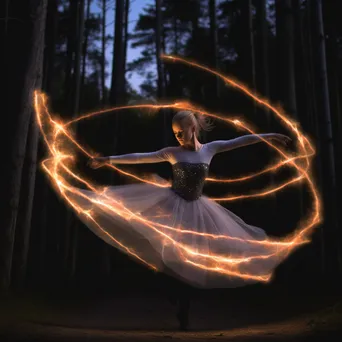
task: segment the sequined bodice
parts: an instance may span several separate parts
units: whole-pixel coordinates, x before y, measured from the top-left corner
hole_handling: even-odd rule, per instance
[[[178,162],[173,165],[173,175],[172,190],[178,195],[184,199],[188,201],[192,201],[198,199],[202,194],[204,183],[206,178],[208,174],[209,165],[205,163],[196,163],[182,162]]]

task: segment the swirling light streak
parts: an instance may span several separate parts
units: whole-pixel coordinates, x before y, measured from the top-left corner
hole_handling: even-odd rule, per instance
[[[156,266],[149,263],[142,258],[130,247],[126,246],[103,229],[90,210],[85,210],[77,205],[67,193],[70,192],[82,196],[93,204],[110,211],[114,214],[126,219],[138,221],[148,229],[153,229],[166,244],[172,244],[185,262],[195,267],[204,269],[210,272],[214,272],[236,277],[267,282],[271,279],[272,274],[256,275],[243,272],[237,267],[241,264],[247,264],[256,259],[265,259],[290,253],[295,247],[309,242],[307,237],[309,229],[318,224],[320,220],[320,203],[318,193],[309,175],[310,159],[315,153],[314,149],[307,138],[299,131],[298,126],[266,102],[259,99],[246,88],[235,82],[211,70],[195,64],[201,68],[215,74],[253,98],[259,103],[271,109],[292,131],[297,136],[301,153],[295,156],[291,156],[273,144],[259,136],[262,140],[284,157],[280,162],[256,174],[234,179],[222,179],[208,178],[209,181],[230,183],[234,181],[243,181],[257,176],[264,173],[274,171],[283,166],[289,164],[297,170],[300,175],[289,181],[260,193],[234,196],[216,199],[221,201],[233,200],[267,195],[280,190],[289,185],[299,181],[306,180],[313,195],[315,202],[312,218],[306,225],[301,227],[292,237],[278,240],[268,238],[260,241],[242,239],[206,233],[201,233],[180,227],[172,227],[147,219],[139,214],[131,211],[121,202],[107,196],[104,189],[101,190],[72,171],[66,161],[70,164],[75,160],[74,155],[68,151],[62,145],[64,136],[90,159],[94,156],[76,141],[68,129],[70,125],[86,118],[120,109],[137,108],[148,108],[152,109],[169,108],[179,108],[193,110],[201,114],[210,116],[238,126],[253,134],[258,135],[240,120],[226,118],[203,111],[186,102],[177,102],[172,104],[156,105],[139,105],[118,107],[87,114],[66,123],[57,122],[50,114],[46,102],[46,96],[35,91],[35,108],[37,116],[37,120],[45,142],[50,152],[50,157],[41,164],[65,200],[80,214],[90,220],[117,245],[136,258],[150,267],[156,270]],[[165,231],[196,235],[211,239],[239,240],[247,243],[263,245],[266,249],[269,248],[268,253],[246,257],[239,257],[210,254],[199,251],[177,241],[170,236]],[[64,170],[68,175],[82,183],[104,200],[100,201],[86,195],[67,183],[61,174],[60,168]],[[110,165],[115,170],[125,175],[153,185],[161,186],[160,184],[142,178],[131,173],[126,172],[114,166]],[[42,121],[43,116],[40,108],[44,108],[45,114],[48,120],[48,129],[52,130],[49,136]],[[300,159],[306,159],[306,168],[301,167],[295,162]],[[183,63],[194,63],[180,59]],[[167,58],[176,59],[172,55]],[[203,260],[201,264],[198,259]],[[272,248],[277,248],[273,252]]]
[[[154,230],[168,240],[178,249],[180,249],[188,255],[207,259],[219,263],[229,264],[234,267],[239,264],[247,263],[257,259],[267,259],[276,256],[277,253],[274,253],[266,255],[259,255],[243,258],[239,258],[228,256],[222,256],[212,255],[195,251],[194,249],[190,248],[183,244],[179,243],[163,232],[157,229],[147,220],[125,208],[122,203],[119,202],[112,198],[106,197],[112,204],[90,198],[76,188],[70,187],[64,182],[56,181],[64,197],[71,206],[80,214],[86,217],[95,223],[99,230],[112,240],[112,242],[132,256],[136,258],[146,265],[155,270],[157,270],[156,266],[148,262],[138,255],[134,249],[126,246],[125,245],[102,228],[95,218],[91,214],[91,210],[85,210],[74,203],[66,193],[66,191],[76,194],[80,196],[96,205],[101,206],[119,216],[130,220],[134,219],[140,222],[149,228]],[[252,274],[244,273],[221,267],[207,268],[223,274],[233,276],[240,274],[240,277],[246,279],[252,279],[262,281],[266,281],[270,279],[271,273],[263,276],[256,276]],[[189,264],[198,265],[202,268],[206,266],[199,263],[196,263],[188,258],[183,259]],[[44,164],[44,168],[51,178],[55,178],[55,176],[48,167]],[[281,243],[280,246],[284,249],[292,243]],[[256,241],[252,240],[244,240],[236,238],[234,239],[245,242],[249,241],[253,243]],[[158,225],[164,228],[167,226],[159,224]],[[70,174],[76,175],[69,170]],[[257,241],[261,244],[264,241]],[[308,241],[302,241],[302,243],[306,243]],[[181,251],[180,255],[185,255]],[[199,233],[197,235],[205,235]],[[88,182],[82,181],[86,184]]]
[[[88,113],[69,121],[65,123],[65,127],[76,123],[83,120],[93,118],[93,117],[115,111],[131,109],[139,109],[143,108],[156,110],[170,108],[176,109],[193,110],[200,114],[212,117],[234,125],[243,127],[240,120],[226,118],[223,116],[215,115],[197,108],[186,102],[177,102],[172,104],[156,105],[147,104],[137,105],[132,105],[116,107]],[[303,159],[313,156],[315,152],[311,145],[306,138],[306,140],[311,151],[304,149],[304,153],[299,153],[295,156],[281,161],[263,170],[253,174],[237,178],[226,179],[209,177],[205,179],[210,182],[230,183],[248,180],[269,172],[273,171],[273,172],[293,161]],[[105,165],[119,172],[124,175],[149,184],[161,187],[168,187],[169,185],[162,184],[145,179],[140,177],[135,174],[127,172],[118,167],[111,164],[107,164]],[[73,141],[81,150],[84,148],[74,141],[72,137],[68,133],[68,138],[73,140]],[[92,157],[87,153],[88,157]],[[301,136],[297,139],[302,139]],[[269,144],[271,147],[275,146]]]

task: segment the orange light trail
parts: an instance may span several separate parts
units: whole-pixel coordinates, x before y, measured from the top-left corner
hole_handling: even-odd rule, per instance
[[[129,220],[135,219],[157,232],[172,243],[179,249],[192,256],[204,258],[210,261],[214,261],[225,264],[230,264],[234,266],[238,264],[248,263],[253,260],[260,259],[267,259],[276,256],[276,253],[265,255],[259,255],[243,258],[239,258],[228,256],[222,256],[212,255],[195,251],[194,249],[190,248],[183,244],[179,243],[166,234],[154,227],[149,221],[130,211],[121,204],[112,198],[106,198],[111,201],[112,205],[107,203],[89,198],[83,193],[76,189],[69,186],[62,182],[57,182],[61,188],[78,195],[90,201],[95,204],[99,205],[116,214]],[[127,253],[136,258],[151,268],[157,270],[155,266],[149,263],[139,256],[133,249],[126,246],[103,229],[98,223],[95,218],[91,215],[91,211],[82,209],[73,202],[67,194],[62,190],[66,200],[78,213],[85,216],[95,223],[97,227],[117,245],[126,251]],[[215,267],[217,272],[231,276],[237,274],[236,270],[233,272],[227,268]],[[256,279],[252,274],[242,273],[243,278]],[[187,263],[200,265],[201,267],[205,267],[205,265],[193,262],[188,258],[184,259]],[[50,176],[53,177],[53,175],[48,168],[44,165],[45,169]],[[237,240],[254,243],[254,240],[243,240],[235,238],[231,238]],[[282,243],[282,249],[292,244],[293,243]],[[267,275],[264,277],[268,278],[272,275]],[[306,243],[308,241],[302,241],[302,243]],[[195,232],[199,235],[203,235],[197,232]],[[263,241],[257,241],[261,244]],[[88,182],[82,181],[86,184]],[[168,226],[158,225],[164,227]],[[184,255],[182,252],[180,255]],[[225,237],[229,239],[230,237]],[[74,174],[70,171],[71,174]]]
[[[48,109],[46,96],[36,90],[34,97],[34,105],[38,123],[49,152],[49,158],[42,162],[43,168],[60,194],[74,209],[77,213],[89,220],[119,248],[156,271],[157,266],[148,262],[131,247],[127,246],[121,241],[110,234],[99,224],[92,210],[88,210],[80,206],[72,199],[72,195],[81,196],[91,204],[129,221],[134,220],[142,224],[145,229],[150,229],[159,237],[161,244],[173,246],[181,260],[193,267],[224,275],[257,281],[267,282],[271,279],[272,273],[260,275],[246,272],[243,267],[256,260],[272,258],[282,260],[297,247],[309,242],[309,234],[312,230],[321,220],[321,206],[318,192],[310,175],[311,167],[311,159],[315,153],[314,149],[308,138],[300,131],[297,124],[292,121],[282,112],[273,107],[269,102],[258,97],[241,84],[208,68],[193,62],[175,56],[162,56],[166,59],[183,63],[200,69],[220,77],[228,84],[238,89],[261,105],[271,110],[292,132],[298,140],[298,154],[290,155],[285,151],[259,135],[259,138],[278,152],[281,158],[279,162],[257,173],[233,179],[219,179],[208,177],[207,181],[227,183],[246,181],[268,172],[274,172],[285,165],[293,167],[298,172],[297,176],[281,184],[257,193],[237,195],[233,195],[211,199],[218,201],[231,201],[239,199],[261,197],[279,191],[292,184],[305,181],[309,188],[314,201],[313,209],[309,218],[297,228],[295,233],[282,239],[249,240],[217,234],[201,233],[186,227],[174,227],[162,224],[151,219],[162,218],[163,214],[157,215],[148,219],[139,213],[132,212],[125,204],[106,194],[105,188],[96,186],[76,173],[71,169],[76,157],[66,145],[70,143],[90,159],[94,157],[86,148],[79,144],[70,131],[69,126],[82,120],[91,118],[98,115],[124,109],[145,108],[156,110],[162,108],[169,108],[190,110],[228,123],[239,127],[252,134],[257,135],[251,128],[239,119],[232,119],[204,111],[187,102],[153,105],[147,104],[117,107],[86,114],[67,122],[59,122],[51,116]],[[192,247],[176,240],[174,233],[198,236],[208,239],[234,240],[263,248],[263,252],[259,255],[245,256],[239,256],[210,253]],[[155,186],[164,187],[170,187],[167,183],[163,184],[146,179],[120,169],[111,164],[106,164],[111,168],[124,175]],[[90,189],[95,196],[88,196],[83,192],[69,184],[63,173],[80,182]],[[299,160],[305,160],[305,165],[300,165]]]

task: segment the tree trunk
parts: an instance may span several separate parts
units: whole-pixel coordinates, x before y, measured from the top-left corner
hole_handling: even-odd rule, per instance
[[[166,33],[164,27],[162,27],[162,35],[161,39],[162,51],[166,54],[167,54],[166,47]],[[167,72],[167,68],[164,63],[163,65],[164,67],[164,73],[163,73],[164,78],[165,96],[169,95],[168,94],[168,85]]]
[[[241,0],[241,16],[242,18],[241,23],[244,40],[244,46],[241,58],[242,63],[241,64],[246,81],[251,84],[251,88],[254,90],[256,89],[255,78],[255,63],[254,34],[253,23],[252,4],[251,0]]]
[[[335,27],[330,37],[330,44],[327,48],[327,52],[330,51],[330,62],[329,64],[331,69],[330,73],[332,81],[331,83],[332,87],[332,114],[333,118],[332,122],[335,150],[334,148],[335,154],[336,168],[336,175],[342,175],[342,161],[340,156],[342,155],[342,121],[341,100],[342,96],[341,91],[341,84],[342,78],[340,65],[339,44],[339,36],[338,27]],[[342,192],[342,181],[341,177],[337,177],[337,202],[341,202],[342,198],[341,196]],[[340,256],[341,256],[342,242],[342,232],[340,228],[338,241],[340,241],[338,247]],[[342,224],[342,212],[338,210],[338,222]],[[339,258],[339,272],[342,273],[342,262]]]
[[[277,29],[277,41],[279,57],[278,59],[280,64],[278,69],[280,73],[280,78],[279,82],[282,86],[279,90],[279,94],[286,111],[293,117],[297,119],[296,87],[295,86],[295,72],[294,43],[294,18],[291,0],[286,0],[277,2],[276,3]]]
[[[177,66],[176,66],[171,63],[169,63],[168,65],[167,63],[167,67],[169,78],[169,92],[173,99],[178,98],[183,95],[182,94],[182,90],[180,86],[179,88],[179,77],[178,73],[179,73]],[[172,18],[173,40],[173,49],[172,53],[175,55],[179,55],[179,40],[178,21],[176,17]]]
[[[66,115],[68,118],[72,115],[73,107],[73,81],[72,83],[73,77],[73,72],[75,48],[77,44],[76,39],[76,35],[74,22],[77,16],[77,1],[73,0],[70,0],[69,7],[69,25],[68,29],[69,29],[67,41],[67,52],[66,61],[64,89],[65,93],[65,103]]]
[[[75,54],[74,75],[74,81],[73,79],[74,86],[73,107],[73,111],[72,113],[73,117],[79,115],[80,97],[80,93],[81,77],[80,79],[82,49],[84,34],[84,10],[85,0],[79,0],[77,12],[77,19],[76,38],[76,42],[77,42]]]
[[[164,76],[163,63],[160,57],[162,53],[161,48],[161,43],[162,37],[161,39],[162,29],[162,11],[161,7],[162,5],[162,1],[160,0],[155,0],[156,12],[156,24],[155,33],[156,53],[157,75],[157,83],[158,85],[157,96],[159,99],[165,97]]]
[[[191,35],[192,43],[191,56],[196,60],[200,60],[200,51],[199,46],[200,48],[199,35],[199,23],[200,9],[200,5],[198,1],[193,2],[194,9],[193,13],[191,17]],[[191,91],[192,93],[192,97],[196,103],[201,103],[203,96],[202,85],[198,82],[191,82],[192,87]],[[193,77],[196,77],[197,73],[197,70],[193,69],[192,72]]]
[[[211,54],[212,60],[209,62],[211,62],[211,66],[216,70],[218,69],[218,49],[217,29],[216,6],[216,0],[209,0],[209,8],[210,30],[210,37],[212,56]],[[212,83],[211,96],[214,103],[218,97],[218,84],[219,80],[216,76]]]
[[[306,53],[306,57],[305,64],[307,68],[308,98],[307,102],[309,106],[312,105],[310,115],[308,119],[308,123],[311,129],[318,138],[318,122],[317,124],[318,115],[317,100],[315,84],[315,61],[313,51],[314,51],[313,36],[312,30],[313,26],[312,21],[312,14],[310,2],[308,2],[306,10],[306,34],[303,38],[303,44],[305,41],[305,49],[303,46],[303,53]]]
[[[312,21],[312,13],[311,4],[310,0],[307,4],[305,14],[306,14],[305,31],[305,35],[303,38],[303,45],[302,49],[305,54],[305,58],[304,65],[306,66],[307,86],[307,109],[309,113],[308,120],[308,124],[312,133],[316,138],[316,145],[317,151],[315,161],[317,182],[319,187],[321,188],[323,183],[323,173],[322,169],[323,165],[321,158],[320,144],[318,142],[321,140],[318,120],[318,116],[317,90],[315,86],[315,71],[316,61],[314,57],[316,54],[316,48],[314,48],[313,39],[313,28],[315,24]],[[317,244],[317,248],[319,251],[319,276],[322,277],[326,274],[326,256],[327,250],[323,226],[321,225],[318,229]]]
[[[84,33],[84,14],[85,0],[79,0],[77,10],[75,34],[76,40],[76,45],[74,65],[74,70],[73,87],[74,91],[73,102],[73,107],[72,116],[76,118],[79,114],[80,99],[81,67],[81,61],[82,49]],[[67,222],[67,227],[71,227],[72,236],[71,241],[71,249],[70,253],[69,276],[72,277],[74,276],[76,268],[76,261],[78,249],[79,229],[79,222],[72,211],[68,216],[70,222],[71,223]]]
[[[299,121],[297,110],[297,104],[295,76],[295,51],[294,28],[294,14],[292,4],[292,0],[286,0],[282,1],[276,2],[276,30],[277,58],[278,61],[277,66],[278,71],[277,80],[278,90],[277,88],[278,97],[282,104],[282,106],[289,115],[297,121]],[[292,203],[291,213],[288,213],[288,218],[296,222],[304,215],[304,202],[303,189],[300,184],[298,189],[295,188],[288,191],[286,200]],[[284,267],[285,273],[282,275],[287,279],[294,265],[288,262]],[[281,206],[278,210],[283,216],[289,209]]]
[[[87,26],[85,27],[84,34],[84,39],[82,57],[82,63],[81,82],[81,89],[84,89],[86,72],[87,56],[88,43],[89,35],[89,29],[90,11],[90,7],[92,0],[88,0],[87,3],[86,16],[86,20]]]
[[[58,0],[50,0],[48,3],[45,40],[45,54],[43,59],[44,61],[44,71],[43,88],[45,92],[49,95],[52,90],[52,83],[55,58],[56,46],[57,41],[58,37]]]
[[[302,100],[298,104],[298,111],[302,127],[311,134],[314,132],[317,133],[315,123],[311,120],[314,120],[316,111],[316,104],[313,89],[313,84],[311,79],[312,75],[312,71],[310,68],[310,58],[311,60],[309,37],[304,35],[310,34],[307,28],[304,24],[304,10],[301,6],[301,0],[292,0],[294,18],[295,44],[295,58],[296,68],[302,72],[296,74],[297,87]],[[322,242],[324,245],[324,240],[321,236],[315,235],[315,238],[313,239],[312,248],[306,249],[302,252],[298,259],[299,264],[309,259],[312,260],[312,265],[308,265],[306,275],[307,281],[312,281],[313,277],[317,277],[319,272],[321,271],[321,268],[316,266],[318,265],[322,259]],[[316,158],[318,170],[320,169],[319,153]],[[318,171],[316,176],[316,180],[320,178],[320,172]]]
[[[161,54],[163,53],[162,48],[162,34],[163,30],[162,21],[162,0],[155,0],[156,15],[155,38],[156,56],[155,54],[157,69],[157,99],[161,99],[165,97],[165,85],[164,64],[161,58]],[[167,115],[168,109],[160,109],[159,113],[160,117],[162,137],[162,146],[167,146],[167,136],[166,131],[167,127]]]
[[[338,231],[338,219],[336,203],[337,196],[336,192],[337,186],[335,170],[334,148],[332,131],[329,92],[326,61],[325,40],[322,12],[322,4],[320,0],[313,0],[313,4],[316,17],[316,35],[318,51],[319,83],[321,106],[322,111],[319,119],[319,126],[321,130],[321,153],[323,165],[324,186],[323,193],[324,202],[325,232],[329,244],[328,249],[328,255],[327,266],[329,275],[333,276],[341,261],[341,257],[338,245],[338,240],[339,236]]]
[[[125,0],[125,7],[124,26],[124,36],[123,41],[124,39],[123,58],[123,69],[122,69],[124,73],[123,78],[124,76],[124,86],[125,100],[126,98],[127,89],[126,82],[126,72],[127,66],[126,68],[127,62],[127,56],[128,40],[128,36],[129,18],[130,4],[130,0]]]
[[[258,40],[257,38],[258,45],[256,50],[254,50],[258,52],[258,68],[256,68],[256,74],[254,77],[255,82],[259,85],[257,87],[262,95],[262,96],[268,99],[270,98],[270,82],[269,65],[268,42],[268,32],[267,9],[267,0],[256,0],[256,29]],[[270,204],[270,219],[273,223],[276,218],[277,198],[276,193],[272,195],[272,200]],[[270,110],[265,108],[260,111],[261,116],[266,114],[267,124],[267,131],[273,131],[272,118],[272,114]],[[268,180],[273,188],[274,184],[275,186],[274,175],[273,174],[269,174]]]
[[[48,4],[46,26],[44,60],[43,89],[49,97],[53,92],[53,80],[55,73],[56,44],[58,37],[58,0],[50,0]],[[50,205],[50,198],[52,191],[51,186],[45,174],[39,173],[37,177],[44,177],[43,185],[40,189],[36,189],[35,194],[39,199],[40,206],[39,213],[40,217],[39,224],[39,228],[42,233],[41,238],[40,255],[40,274],[44,274],[44,266],[46,242],[46,232],[48,220],[48,212]],[[38,158],[45,156],[46,150],[45,142],[39,139],[38,151],[39,155]]]
[[[13,36],[9,37],[6,48],[8,57],[12,58],[5,61],[8,67],[6,71],[9,78],[6,85],[10,94],[14,94],[15,98],[12,102],[10,115],[15,126],[9,126],[10,129],[11,139],[8,143],[9,157],[4,166],[2,176],[3,181],[2,192],[3,199],[2,208],[0,238],[0,288],[5,291],[9,289],[10,283],[15,232],[17,221],[18,209],[22,174],[28,131],[32,112],[33,92],[36,85],[37,74],[39,71],[41,58],[40,49],[42,44],[44,44],[44,33],[47,4],[47,0],[41,0],[33,2],[28,2],[16,8],[9,16],[22,19],[27,23],[23,34],[21,26],[20,32],[10,31]],[[20,67],[17,66],[18,59],[22,59]],[[12,101],[9,95],[6,101]],[[13,25],[18,25],[16,21],[13,21]],[[13,53],[22,55],[12,55]]]
[[[123,89],[122,70],[122,57],[124,56],[123,52],[123,22],[124,4],[124,0],[116,0],[115,22],[114,39],[114,45],[113,49],[114,53],[113,58],[113,63],[111,84],[110,99],[110,105],[118,105],[122,99]]]
[[[107,95],[105,82],[106,80],[106,72],[105,74],[106,68],[106,22],[107,2],[106,0],[102,0],[102,25],[101,30],[102,28],[101,35],[101,61],[100,65],[101,85],[101,100],[103,108],[107,103]],[[110,275],[111,269],[111,263],[110,256],[111,246],[104,243],[103,246],[103,257],[104,259],[102,263],[104,273],[107,275]]]
[[[111,106],[116,106],[122,103],[123,99],[124,76],[124,72],[122,69],[123,63],[122,59],[124,55],[123,50],[124,46],[123,41],[123,28],[124,6],[124,0],[116,0],[115,16],[114,35],[113,56],[112,65],[111,86],[109,96],[109,102]],[[115,153],[119,153],[119,127],[121,121],[119,115],[121,114],[115,113],[109,124],[112,125],[112,133],[114,137],[114,140],[111,146],[111,150]],[[110,181],[113,181],[118,176],[112,172]]]
[[[252,0],[248,0],[248,18],[249,36],[250,54],[251,66],[250,64],[251,72],[252,86],[255,91],[256,89],[256,79],[255,60],[255,56],[254,37],[253,18],[252,7]]]
[[[173,18],[173,22],[174,40],[174,54],[177,55],[178,55],[179,51],[179,38],[178,25],[178,21],[176,17]]]
[[[73,75],[75,71],[74,70],[74,63],[75,47],[77,46],[76,37],[75,27],[77,24],[77,20],[78,0],[69,0],[68,23],[67,51],[66,56],[65,80],[64,85],[65,97],[64,101],[65,109],[65,117],[70,118],[73,114],[73,93],[74,81],[75,79]],[[65,208],[65,224],[62,228],[64,233],[64,266],[66,273],[68,273],[69,267],[69,263],[71,244],[71,228],[72,213],[70,208]],[[45,238],[47,243],[47,236],[43,234],[43,238]]]
[[[39,128],[34,112],[31,116],[31,121],[28,136],[28,140],[26,150],[26,160],[24,166],[24,172],[22,175],[22,183],[20,197],[19,215],[15,237],[13,268],[12,269],[12,284],[18,289],[22,289],[24,286],[27,267],[27,260],[29,248],[33,204],[35,193],[35,185],[37,166],[38,138],[39,138]],[[41,57],[38,61],[38,66],[39,70],[37,76],[36,85],[35,89],[41,89],[42,78],[44,47],[42,42],[39,53]]]
[[[105,66],[106,60],[105,56],[106,48],[106,0],[102,0],[102,34],[101,45],[102,49],[101,54],[101,85],[102,101],[102,105],[105,106],[106,102],[105,78]]]
[[[258,51],[260,51],[260,65],[261,67],[259,79],[260,87],[262,95],[266,97],[266,98],[270,98],[269,77],[269,69],[268,46],[268,26],[266,6],[266,0],[257,0],[256,5],[257,29],[259,37],[259,47]],[[269,110],[265,109],[267,112],[268,127],[270,131],[272,127],[271,122],[271,114]]]

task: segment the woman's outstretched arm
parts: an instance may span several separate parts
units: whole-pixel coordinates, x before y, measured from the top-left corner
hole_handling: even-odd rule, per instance
[[[209,143],[214,153],[219,153],[228,151],[234,149],[254,144],[260,142],[264,139],[268,141],[274,141],[286,145],[292,140],[290,138],[284,135],[275,133],[267,133],[269,134],[252,135],[254,134],[242,136],[234,139],[228,140],[224,140],[214,141]]]
[[[104,165],[108,163],[113,164],[138,164],[157,163],[164,162],[169,160],[169,156],[170,148],[165,148],[154,152],[142,153],[134,153],[121,155],[102,157],[98,157],[90,159],[90,167],[97,168]]]

